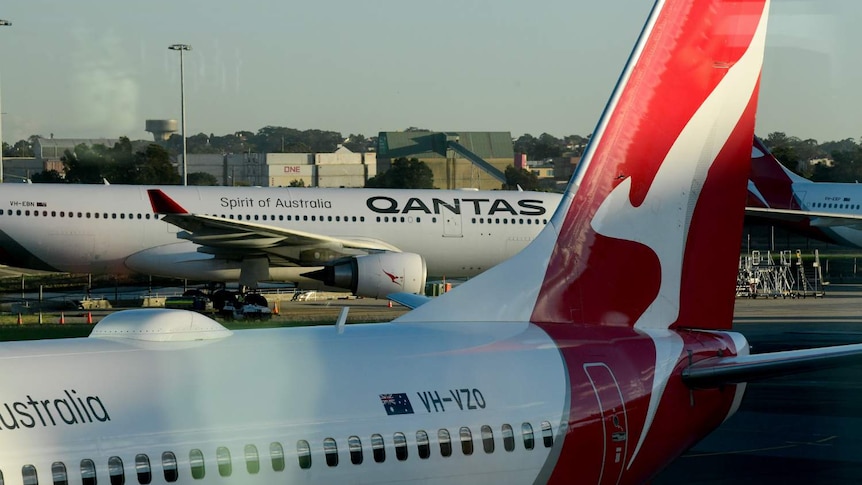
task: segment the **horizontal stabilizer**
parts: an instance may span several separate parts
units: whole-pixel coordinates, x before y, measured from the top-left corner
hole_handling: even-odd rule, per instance
[[[813,371],[862,363],[862,344],[836,346],[729,357],[719,357],[698,362],[683,370],[682,377],[685,384],[694,388],[710,388],[728,384],[734,384],[759,380],[802,372]]]
[[[387,299],[406,307],[410,309],[416,308],[432,300],[432,298],[426,296],[413,293],[402,292],[400,293],[394,293],[387,295]]]

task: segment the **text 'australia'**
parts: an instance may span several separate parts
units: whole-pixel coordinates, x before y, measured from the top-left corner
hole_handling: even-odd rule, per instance
[[[44,399],[36,398],[27,395],[25,400],[10,402],[5,402],[0,405],[0,430],[12,430],[22,428],[47,427],[62,425],[75,425],[110,421],[110,416],[100,397],[79,395],[76,390],[63,390],[62,396]]]

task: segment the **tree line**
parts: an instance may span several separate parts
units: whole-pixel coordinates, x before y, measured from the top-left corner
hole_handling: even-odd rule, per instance
[[[179,176],[170,164],[170,158],[181,152],[182,139],[174,133],[164,146],[152,144],[135,153],[128,138],[124,138],[114,147],[80,145],[63,156],[65,178],[56,172],[43,172],[33,176],[33,181],[99,183],[105,178],[112,183],[168,184],[179,182]],[[267,125],[256,132],[243,131],[221,136],[198,134],[187,138],[188,153],[319,153],[334,152],[340,144],[357,153],[376,151],[377,136],[368,138],[360,134],[352,134],[345,138],[338,132],[313,129],[303,130]],[[761,140],[788,169],[814,181],[851,182],[862,180],[862,146],[851,138],[821,143],[814,139],[805,139],[773,131]],[[581,156],[590,136],[570,135],[559,138],[543,132],[537,137],[527,133],[513,140],[514,152],[527,154],[529,160],[543,160],[565,156]],[[426,186],[428,175],[415,166],[405,169],[413,161],[404,159],[391,175],[381,174],[368,182],[374,186],[390,186],[397,183],[407,187]],[[38,134],[10,145],[3,142],[3,157],[34,157],[33,146]],[[535,185],[529,171],[513,170],[507,172],[507,182],[503,188],[521,187],[527,189]],[[200,173],[190,173],[190,183],[203,184],[216,183],[213,177]],[[407,131],[428,131],[423,129],[411,127]],[[828,163],[809,163],[823,160]]]

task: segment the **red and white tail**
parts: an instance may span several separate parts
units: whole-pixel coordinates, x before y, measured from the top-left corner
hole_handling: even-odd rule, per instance
[[[647,329],[690,327],[714,329],[729,328],[732,317],[738,253],[740,244],[769,0],[658,0],[559,207],[548,226],[526,250],[447,295],[414,310],[402,321],[529,321],[540,323],[619,325]]]
[[[810,181],[793,173],[781,164],[777,159],[764,145],[761,140],[755,137],[751,157],[751,170],[748,189],[748,197],[747,206],[752,207],[799,210],[801,209],[794,195],[793,188],[793,183],[806,183]]]

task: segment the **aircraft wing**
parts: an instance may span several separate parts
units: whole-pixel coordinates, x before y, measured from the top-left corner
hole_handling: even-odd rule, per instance
[[[149,189],[148,194],[155,214],[163,214],[163,220],[184,230],[177,236],[203,246],[203,251],[221,255],[232,254],[267,253],[298,262],[302,260],[300,252],[306,250],[324,250],[329,252],[333,258],[352,254],[382,251],[399,251],[399,249],[379,240],[369,239],[335,237],[252,222],[199,214],[190,213],[159,189]]]
[[[836,346],[727,357],[718,357],[702,360],[683,370],[682,377],[685,384],[694,388],[710,388],[728,384],[747,382],[797,373],[858,364],[862,364],[862,343]]]
[[[785,222],[802,222],[808,220],[811,227],[832,227],[841,226],[862,228],[862,215],[854,214],[841,214],[817,211],[751,207],[746,207],[745,214],[749,216]]]

